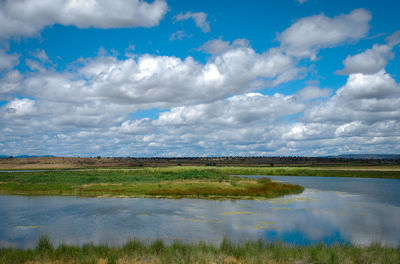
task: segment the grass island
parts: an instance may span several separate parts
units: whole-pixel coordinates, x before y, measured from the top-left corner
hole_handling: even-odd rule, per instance
[[[195,198],[218,199],[265,199],[290,194],[300,193],[304,190],[302,186],[284,183],[274,182],[266,178],[258,179],[243,178],[231,175],[235,173],[241,173],[240,169],[229,169],[198,167],[165,167],[159,168],[117,169],[48,170],[21,172],[4,172],[0,174],[0,194],[31,195],[65,195],[85,197],[139,197],[162,198]]]

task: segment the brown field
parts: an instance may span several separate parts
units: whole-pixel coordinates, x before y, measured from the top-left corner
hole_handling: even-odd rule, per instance
[[[338,170],[362,170],[393,171],[400,170],[400,160],[356,159],[330,158],[294,157],[230,157],[208,158],[104,158],[100,157],[90,158],[68,157],[39,157],[35,158],[16,158],[0,159],[0,169],[4,170],[23,169],[66,169],[89,168],[118,168],[141,167],[189,166],[239,166],[282,167],[318,167],[319,169]]]

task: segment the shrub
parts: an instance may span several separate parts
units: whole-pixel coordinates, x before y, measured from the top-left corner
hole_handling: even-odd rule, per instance
[[[45,235],[41,235],[36,245],[36,248],[34,248],[38,251],[50,251],[54,249],[52,243],[51,243],[49,238]]]

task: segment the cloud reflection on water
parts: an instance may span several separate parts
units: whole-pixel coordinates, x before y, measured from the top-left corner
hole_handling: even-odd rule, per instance
[[[219,243],[225,235],[235,241],[262,239],[269,241],[281,241],[291,243],[303,244],[344,242],[365,245],[375,242],[400,247],[400,207],[392,204],[380,202],[362,195],[341,192],[307,189],[301,194],[271,200],[251,201],[247,200],[233,201],[222,201],[187,199],[178,200],[113,198],[98,199],[92,198],[0,196],[0,210],[3,216],[0,220],[0,247],[33,247],[40,234],[47,234],[56,245],[60,242],[71,244],[98,243],[121,244],[133,237],[148,241],[160,238],[170,242],[177,240],[192,242],[200,240],[213,243]],[[21,227],[40,226],[40,228],[19,228]]]

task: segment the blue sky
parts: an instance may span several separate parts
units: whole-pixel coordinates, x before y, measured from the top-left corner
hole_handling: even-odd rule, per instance
[[[248,1],[177,1],[101,0],[81,1],[63,0],[45,1],[23,0],[14,1],[6,0],[0,4],[0,62],[0,155],[117,156],[206,156],[249,155],[302,155],[313,156],[356,153],[400,153],[400,98],[399,75],[400,63],[398,59],[400,36],[399,3],[391,1],[324,1],[320,0]]]

